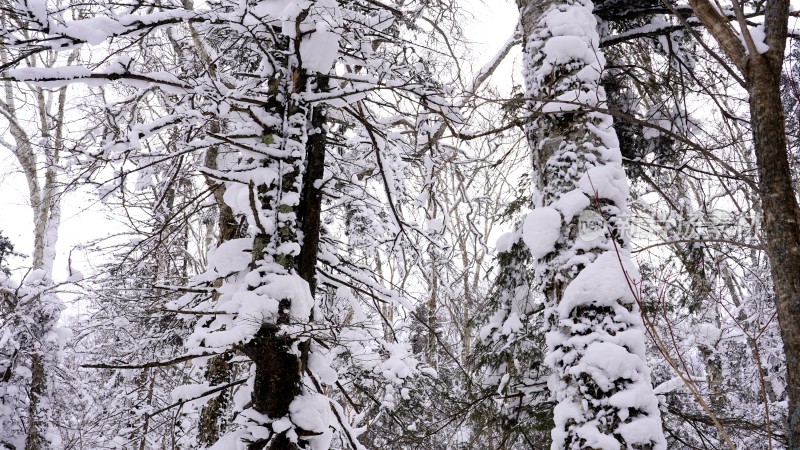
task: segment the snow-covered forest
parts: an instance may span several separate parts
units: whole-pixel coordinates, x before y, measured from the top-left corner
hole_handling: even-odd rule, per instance
[[[300,0],[0,0],[0,208],[0,450],[172,449],[255,450],[799,449],[800,441],[800,4],[783,0],[515,0]],[[516,26],[483,30],[505,43],[487,51],[473,29],[501,3],[519,12]]]

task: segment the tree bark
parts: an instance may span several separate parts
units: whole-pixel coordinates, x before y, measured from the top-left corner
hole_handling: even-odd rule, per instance
[[[747,50],[727,20],[718,13],[708,0],[690,0],[689,4],[699,19],[719,44],[726,56],[732,60],[743,75],[749,97],[750,119],[759,178],[758,184],[766,238],[766,252],[769,257],[777,308],[777,315],[783,341],[787,372],[787,390],[789,398],[788,425],[789,448],[800,448],[800,208],[792,185],[788,155],[784,110],[780,96],[780,79],[788,27],[789,0],[768,0],[765,5],[765,42],[769,48],[764,54],[754,50],[748,27],[741,22]]]
[[[777,315],[783,341],[787,371],[787,391],[789,395],[789,448],[800,448],[800,210],[791,181],[784,118],[779,88],[779,68],[770,67],[765,57],[750,58],[745,75],[749,85],[749,99],[755,151],[759,177],[759,184],[764,224],[767,240],[767,253],[769,257],[777,306]]]
[[[634,286],[637,278],[621,223],[627,211],[628,184],[611,116],[595,111],[607,108],[605,94],[600,80],[605,64],[590,0],[565,0],[546,2],[539,0],[518,0],[525,41],[525,74],[527,104],[533,115],[527,127],[536,183],[533,211],[526,217],[522,235],[535,261],[536,280],[546,301],[548,355],[545,360],[552,372],[548,386],[555,401],[552,449],[599,448],[666,449],[659,410],[644,355],[645,335]],[[597,217],[603,224],[593,236],[582,235],[584,217]],[[624,375],[608,369],[624,364],[632,369]]]
[[[60,222],[60,205],[62,190],[57,176],[60,153],[64,143],[67,87],[63,87],[48,95],[42,87],[32,88],[38,129],[26,130],[15,100],[13,82],[6,80],[3,85],[4,97],[0,102],[0,115],[9,122],[9,132],[15,141],[13,145],[3,142],[14,154],[26,178],[33,221],[33,252],[32,269],[44,272],[34,289],[44,292],[44,287],[53,285],[52,275],[56,244]],[[28,413],[25,446],[26,450],[39,450],[47,446],[46,433],[51,432],[49,394],[47,384],[47,344],[41,340],[58,320],[60,308],[54,295],[39,293],[30,301],[24,303],[16,302],[9,312],[9,323],[14,323],[16,338],[21,344],[18,355],[30,360],[31,379],[28,387]],[[8,63],[8,55],[4,47],[0,47],[0,63]],[[73,64],[79,55],[74,50],[67,58],[67,65]],[[11,369],[22,361],[15,352]]]
[[[326,112],[324,104],[313,105],[311,115],[311,130],[306,147],[306,158],[300,207],[298,213],[298,217],[303,235],[302,247],[297,259],[297,272],[308,284],[313,296],[316,290],[316,265],[318,256],[321,226],[322,199],[323,195],[321,184],[324,176],[326,144]],[[317,75],[316,84],[318,90],[328,90],[328,76]]]
[[[266,257],[281,265],[287,273],[296,274],[306,282],[313,297],[316,287],[316,267],[321,228],[322,190],[321,182],[325,163],[326,119],[324,106],[320,104],[312,105],[290,100],[285,107],[290,121],[304,115],[311,126],[306,131],[304,159],[293,156],[287,160],[291,167],[282,174],[281,189],[277,197],[262,193],[262,207],[266,209],[273,207],[287,217],[280,219],[275,233],[269,236],[261,234],[255,237],[253,256],[255,263]],[[255,337],[243,347],[243,352],[255,363],[256,371],[252,400],[254,410],[274,420],[290,416],[290,405],[302,392],[302,375],[306,371],[310,344],[309,339],[301,339],[284,332],[282,326],[290,323],[291,300],[284,299],[280,301],[277,323],[263,324]],[[257,441],[250,445],[250,450],[292,450],[305,447],[304,441],[292,442],[286,432],[274,433],[268,440]],[[327,76],[315,76],[301,68],[294,68],[290,92],[301,93],[313,82],[317,89],[327,89]],[[296,255],[280,253],[280,243],[298,242],[301,248]],[[296,204],[283,202],[291,196],[286,193],[297,193],[300,199]],[[294,429],[301,439],[309,432],[298,427]],[[301,141],[301,136],[283,136],[284,140]],[[293,123],[284,129],[299,130],[297,123]],[[276,162],[265,160],[264,165],[270,165]]]
[[[291,402],[301,393],[301,373],[305,366],[305,358],[294,354],[291,350],[295,339],[285,334],[281,335],[279,325],[265,324],[254,338],[245,345],[243,351],[256,365],[256,372],[252,400],[254,409],[260,413],[274,419],[278,419],[289,415]],[[290,441],[286,433],[279,433],[267,441],[257,441],[249,446],[249,450],[294,450],[299,448],[297,444]],[[288,306],[288,302],[280,302]]]
[[[229,389],[221,392],[216,396],[208,401],[202,409],[200,416],[198,430],[198,441],[207,446],[213,445],[225,431],[227,423],[224,420],[224,414],[230,402],[230,396]],[[231,376],[232,365],[230,361],[234,352],[226,352],[221,355],[215,356],[210,359],[206,370],[205,377],[210,386],[219,386],[228,384],[232,381]]]

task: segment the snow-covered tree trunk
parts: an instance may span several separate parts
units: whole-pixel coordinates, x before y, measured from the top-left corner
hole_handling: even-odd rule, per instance
[[[219,167],[221,171],[238,175],[237,183],[229,183],[222,195],[219,256],[240,241],[252,241],[252,255],[248,273],[243,277],[223,279],[218,291],[232,293],[219,296],[220,305],[229,302],[242,304],[236,324],[212,324],[210,335],[200,326],[194,335],[201,346],[213,351],[244,341],[239,348],[254,363],[255,373],[252,386],[251,407],[243,413],[251,426],[244,439],[250,443],[248,448],[276,450],[306,448],[312,441],[330,439],[327,426],[306,420],[313,410],[329,408],[327,400],[307,389],[314,384],[307,376],[310,347],[308,335],[302,332],[311,320],[314,298],[322,196],[320,182],[323,175],[325,151],[325,106],[304,101],[303,94],[327,90],[327,78],[303,65],[299,40],[289,35],[284,27],[284,32],[274,37],[268,80],[269,98],[260,117],[262,151],[242,156],[234,167]],[[232,239],[235,235],[224,222],[230,220],[231,213],[247,217],[251,238]],[[308,8],[295,17],[298,29],[309,14]],[[210,441],[213,437],[204,435],[203,440]],[[214,174],[218,167],[209,167]]]
[[[525,219],[522,236],[536,262],[536,278],[546,299],[548,364],[553,372],[548,385],[557,403],[554,413],[553,449],[599,448],[604,449],[665,448],[658,406],[645,361],[645,332],[636,298],[637,271],[631,261],[623,225],[627,210],[628,185],[611,116],[602,112],[606,99],[600,83],[605,63],[590,0],[543,2],[536,0],[518,0],[525,36],[525,81],[532,117],[527,130],[536,177],[535,208]]]
[[[51,92],[39,87],[30,88],[33,108],[29,110],[19,100],[12,82],[3,82],[3,97],[0,101],[0,116],[7,125],[12,143],[0,138],[0,145],[13,152],[26,179],[33,222],[33,252],[30,271],[17,291],[15,300],[6,305],[0,334],[3,347],[0,351],[0,402],[6,408],[13,408],[11,422],[18,424],[24,416],[25,450],[37,450],[45,448],[58,439],[51,426],[49,394],[47,384],[47,338],[58,320],[63,305],[57,297],[49,292],[53,287],[53,268],[55,249],[61,218],[61,199],[64,192],[57,175],[66,132],[65,115],[67,86]],[[0,443],[14,433],[17,425],[8,425],[0,433]],[[22,394],[19,389],[27,393],[27,406],[12,399]],[[3,46],[0,50],[0,62],[7,63],[8,50]],[[65,61],[71,66],[77,58],[77,52],[72,52]],[[33,115],[35,128],[29,128],[29,115]],[[0,427],[2,427],[4,411],[0,410]],[[20,411],[23,407],[27,409],[27,415]],[[54,64],[54,58],[44,64]]]
[[[261,210],[275,212],[275,231],[269,230],[256,235],[253,250],[253,262],[265,288],[283,290],[284,299],[275,294],[270,294],[277,302],[277,314],[274,324],[266,323],[261,326],[255,337],[244,346],[243,352],[256,363],[256,374],[252,399],[254,410],[273,419],[292,416],[293,407],[298,408],[302,402],[294,402],[303,395],[302,379],[308,363],[309,340],[297,338],[287,333],[284,327],[310,320],[315,282],[321,206],[321,196],[313,181],[321,180],[324,163],[324,116],[309,105],[289,100],[285,106],[283,129],[275,129],[273,134],[265,134],[265,141],[273,140],[283,142],[284,158],[264,159],[263,164],[274,169],[280,178],[268,191],[259,186]],[[257,441],[249,448],[270,450],[304,448],[306,442],[290,436],[287,430],[306,438],[319,434],[324,430],[304,430],[300,421],[292,420],[297,428],[281,431],[274,427],[275,434],[265,441]],[[290,63],[291,79],[286,84],[285,98],[291,98],[294,93],[305,92],[312,79],[309,73]],[[307,123],[315,128],[308,130]],[[294,413],[305,413],[298,409]]]

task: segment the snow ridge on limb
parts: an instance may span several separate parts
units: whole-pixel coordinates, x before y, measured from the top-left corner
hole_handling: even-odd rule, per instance
[[[666,449],[658,406],[645,361],[644,330],[634,292],[637,276],[620,225],[620,217],[627,212],[628,184],[621,163],[621,156],[611,117],[596,110],[605,107],[605,93],[599,82],[606,62],[599,48],[599,38],[591,1],[567,1],[552,4],[538,19],[526,38],[525,80],[530,109],[538,116],[531,121],[527,131],[537,175],[534,214],[523,230],[524,240],[538,260],[535,267],[536,279],[546,297],[548,365],[553,371],[547,386],[556,398],[552,448]],[[592,233],[584,233],[580,226],[590,214],[605,223]]]

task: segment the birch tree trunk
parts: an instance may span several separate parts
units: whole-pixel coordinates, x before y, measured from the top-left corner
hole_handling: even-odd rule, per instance
[[[623,221],[627,212],[628,186],[611,117],[598,111],[606,108],[605,92],[599,83],[605,66],[590,0],[546,2],[538,0],[518,0],[525,41],[525,68],[526,94],[532,115],[527,131],[536,178],[535,209],[524,219],[523,238],[536,262],[535,276],[546,299],[548,363],[552,371],[548,386],[556,401],[552,449],[607,448],[665,449],[658,404],[644,359],[645,335],[636,294],[637,272],[631,260]]]
[[[54,295],[47,293],[53,284],[52,278],[55,249],[60,223],[60,205],[63,192],[57,174],[66,131],[64,119],[67,96],[67,86],[50,93],[39,87],[31,87],[33,108],[29,111],[17,102],[15,83],[6,80],[3,85],[3,97],[0,101],[0,115],[8,125],[13,143],[0,138],[0,145],[14,154],[26,179],[33,222],[33,255],[30,275],[25,280],[26,286],[9,309],[5,323],[14,339],[6,342],[17,342],[18,346],[7,359],[9,367],[0,367],[4,372],[0,379],[14,383],[14,373],[30,371],[29,380],[17,380],[28,385],[23,388],[28,394],[25,430],[25,450],[37,450],[48,447],[46,434],[51,432],[49,395],[47,386],[46,353],[43,338],[57,322],[63,305]],[[8,61],[6,49],[0,47],[0,61],[4,64]],[[77,52],[72,52],[66,61],[69,66],[77,60]],[[28,114],[33,115],[34,128],[28,126]],[[14,403],[3,396],[0,401],[9,404]],[[50,65],[55,62],[55,58],[48,58]],[[34,66],[36,61],[28,61]],[[22,418],[21,411],[16,412]]]

